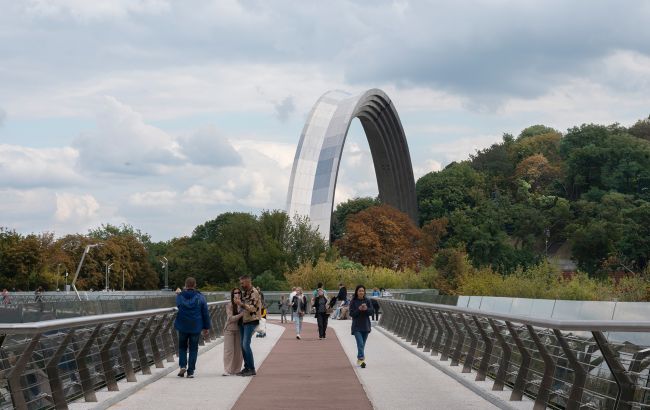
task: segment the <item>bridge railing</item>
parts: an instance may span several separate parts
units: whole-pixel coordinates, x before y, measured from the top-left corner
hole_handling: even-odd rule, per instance
[[[68,409],[68,403],[82,397],[88,402],[97,401],[95,390],[107,387],[109,391],[118,391],[117,380],[125,378],[130,382],[137,381],[136,373],[151,374],[151,365],[162,369],[164,360],[174,363],[174,356],[179,350],[174,324],[177,308],[163,308],[123,313],[109,314],[18,324],[0,324],[0,408],[33,409],[43,409],[47,408]],[[213,302],[208,304],[212,326],[207,341],[221,337],[225,318],[225,302]],[[201,344],[206,344],[202,337]]]
[[[507,384],[512,390],[510,400],[521,400],[524,394],[534,399],[534,408],[599,409],[650,409],[650,381],[648,374],[650,359],[650,321],[576,320],[543,319],[509,314],[501,314],[454,306],[395,300],[377,299],[383,312],[378,325],[435,356],[439,355],[439,361],[449,361],[451,366],[462,366],[462,373],[476,372],[476,380],[494,379],[492,390],[502,390]]]

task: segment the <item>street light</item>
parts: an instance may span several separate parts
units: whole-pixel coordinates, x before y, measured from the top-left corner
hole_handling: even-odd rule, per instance
[[[87,245],[83,253],[79,263],[73,279],[71,285],[74,290],[79,301],[81,300],[79,293],[76,287],[76,281],[80,272],[80,270],[86,255],[90,250],[91,248],[98,247],[103,245],[103,243],[99,243],[97,244],[93,244]]]
[[[58,263],[57,266],[56,286],[57,292],[59,289],[59,283],[60,271],[59,269],[62,264],[60,263]]]
[[[168,283],[168,259],[164,256],[161,258],[165,260],[160,260],[163,269],[165,269],[165,285],[163,290],[169,290]]]
[[[109,276],[111,267],[115,264],[113,263],[108,264],[108,261],[105,262],[106,268],[106,276],[105,291],[108,292],[109,290]]]
[[[122,269],[122,292],[124,292],[125,288],[125,269]]]

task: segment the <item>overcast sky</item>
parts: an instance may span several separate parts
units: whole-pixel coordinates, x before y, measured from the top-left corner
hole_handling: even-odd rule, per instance
[[[360,1],[110,0],[0,0],[0,225],[22,232],[82,233],[103,223],[129,224],[162,241],[189,234],[195,226],[226,212],[284,208],[295,148],[308,113],[315,101],[328,90],[340,89],[355,93],[371,88],[382,88],[393,99],[406,133],[417,177],[501,140],[502,133],[518,134],[526,126],[542,123],[562,131],[583,123],[620,123],[627,126],[650,113],[650,1],[576,1]],[[358,195],[376,195],[377,189],[368,146],[360,124],[355,120],[346,145],[336,195],[337,202]]]

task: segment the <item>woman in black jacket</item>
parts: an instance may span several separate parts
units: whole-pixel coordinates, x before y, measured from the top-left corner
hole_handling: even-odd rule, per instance
[[[319,340],[326,339],[326,329],[327,329],[329,313],[328,312],[329,303],[327,297],[326,297],[322,288],[317,289],[317,295],[314,300],[315,316],[317,319],[319,335]]]
[[[362,368],[366,368],[365,355],[365,345],[369,334],[371,330],[370,318],[373,313],[373,309],[371,301],[365,296],[365,286],[361,285],[356,285],[354,296],[350,304],[349,311],[352,318],[352,323],[351,332],[355,337],[358,351],[357,356],[357,364]]]

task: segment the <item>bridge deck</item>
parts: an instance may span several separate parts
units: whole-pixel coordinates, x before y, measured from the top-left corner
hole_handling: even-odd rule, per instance
[[[406,349],[379,331],[373,330],[368,340],[366,351],[368,367],[364,369],[356,367],[356,348],[354,340],[349,331],[351,321],[331,321],[326,341],[318,341],[314,319],[307,318],[302,341],[296,340],[291,322],[286,328],[273,319],[267,328],[267,338],[253,338],[253,347],[259,374],[254,377],[223,377],[223,346],[219,345],[200,356],[195,379],[180,379],[174,372],[147,386],[111,407],[113,409],[148,409],[181,408],[189,409],[310,408],[337,408],[414,409],[492,409],[497,407]],[[501,407],[532,408],[532,402],[508,403]],[[79,409],[78,405],[70,408]]]

